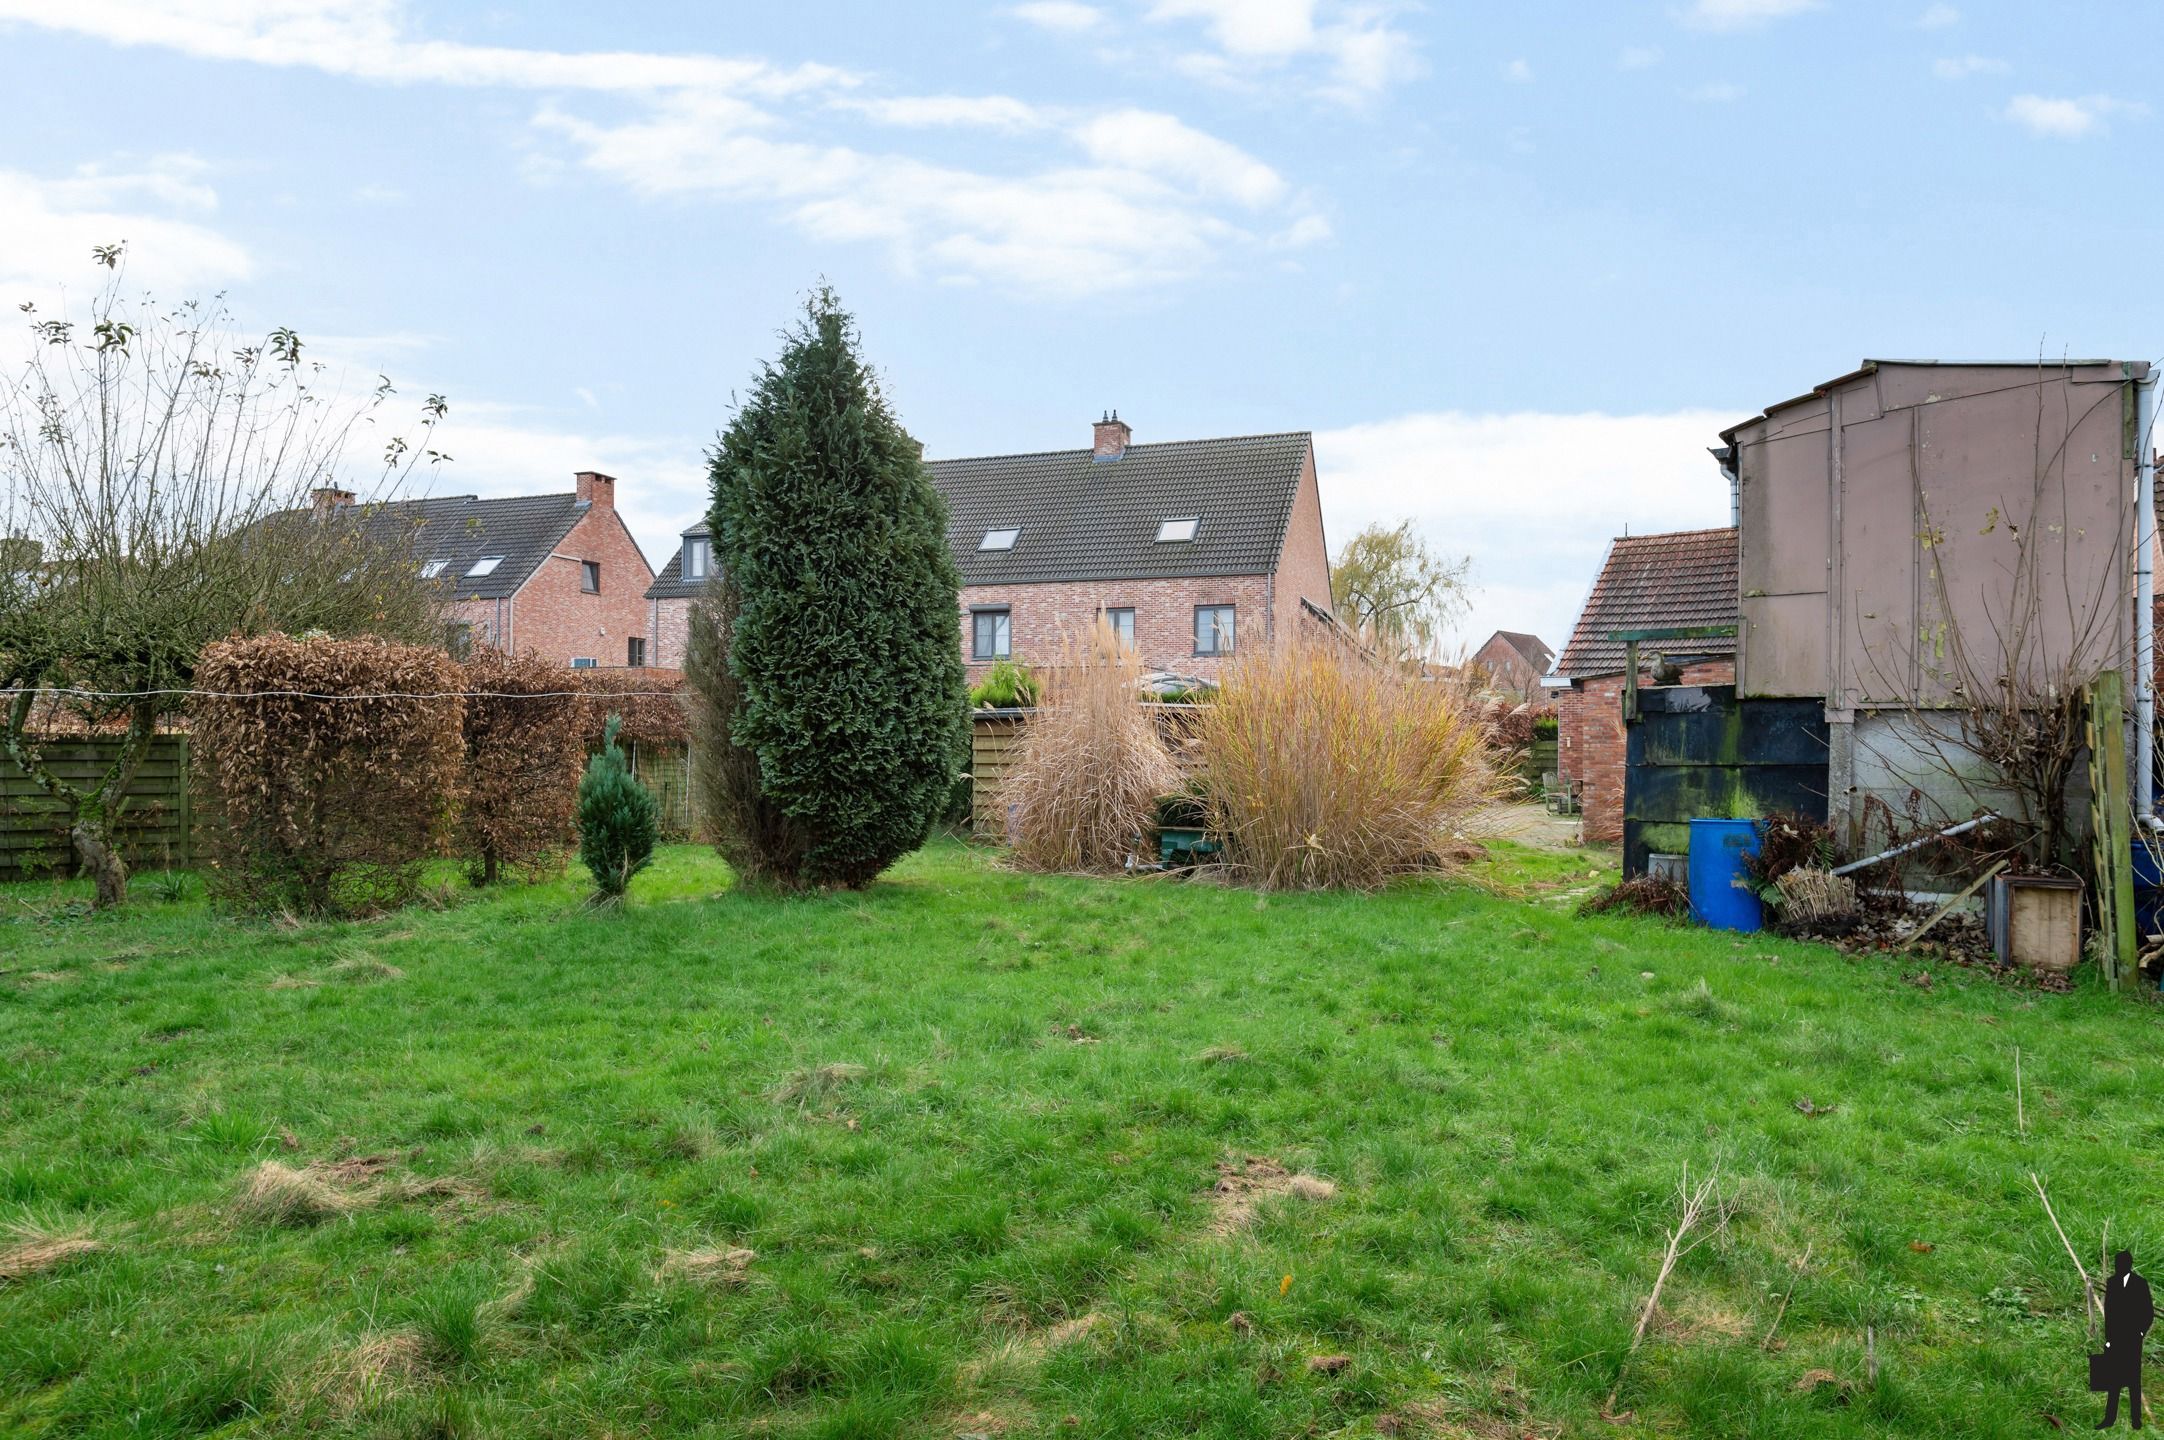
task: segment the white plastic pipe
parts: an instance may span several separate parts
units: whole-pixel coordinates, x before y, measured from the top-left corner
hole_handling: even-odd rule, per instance
[[[2154,368],[2137,384],[2136,576],[2135,673],[2135,814],[2146,825],[2155,818],[2154,769],[2155,693],[2154,554],[2157,541],[2156,490],[2153,432],[2157,416],[2159,371]]]

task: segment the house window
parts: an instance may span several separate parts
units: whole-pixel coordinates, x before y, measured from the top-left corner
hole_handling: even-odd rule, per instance
[[[1013,549],[1021,532],[1019,527],[988,529],[983,535],[977,548],[981,551],[1005,551]]]
[[[421,578],[428,579],[436,578],[441,575],[448,563],[447,559],[438,558],[430,560],[423,565],[420,571]]]
[[[445,634],[447,651],[455,659],[462,661],[470,658],[474,643],[474,626],[467,622],[452,622],[447,624]]]
[[[598,668],[598,661],[592,657],[573,657],[570,662],[571,669],[585,669]]]
[[[505,557],[501,556],[486,556],[476,560],[465,573],[467,578],[476,578],[490,575],[495,571]]]
[[[600,593],[601,583],[601,567],[599,561],[580,561],[582,574],[581,587],[583,593],[594,594]]]
[[[1131,651],[1135,645],[1135,610],[1130,607],[1105,608],[1101,613],[1104,621],[1112,630],[1121,646]]]
[[[682,579],[695,581],[707,578],[711,562],[711,542],[709,538],[688,538],[684,541],[681,574]]]
[[[644,667],[646,663],[646,641],[644,637],[629,637],[627,641],[627,666],[634,668]]]
[[[1191,542],[1195,539],[1199,525],[1199,517],[1164,519],[1158,529],[1155,539],[1157,543]]]
[[[1005,608],[972,610],[972,656],[979,661],[1011,658],[1011,634],[1010,611]]]
[[[1196,606],[1194,613],[1195,651],[1196,656],[1217,656],[1232,654],[1235,642],[1235,607],[1231,605]]]

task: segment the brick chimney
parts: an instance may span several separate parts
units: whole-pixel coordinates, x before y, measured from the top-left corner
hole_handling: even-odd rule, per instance
[[[576,472],[576,496],[579,501],[588,502],[596,509],[614,509],[615,477],[592,471]]]
[[[1093,458],[1098,461],[1118,460],[1123,456],[1131,438],[1131,428],[1118,418],[1117,410],[1105,413],[1094,426]]]
[[[331,486],[320,486],[310,491],[313,513],[320,517],[351,506],[356,502],[356,492]]]

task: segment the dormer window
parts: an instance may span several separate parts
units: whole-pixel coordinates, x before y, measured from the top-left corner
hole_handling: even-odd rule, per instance
[[[984,533],[977,548],[981,551],[1007,551],[1012,549],[1017,542],[1020,532],[1020,527],[1009,527],[988,530]]]
[[[424,579],[432,579],[440,576],[448,564],[447,559],[438,558],[430,560],[423,565],[420,571],[420,577]]]
[[[1199,517],[1164,519],[1158,528],[1155,539],[1156,543],[1171,543],[1190,542],[1195,539],[1199,526]]]
[[[681,572],[683,580],[697,581],[706,579],[711,567],[711,539],[704,537],[687,537],[683,544]]]
[[[465,578],[478,578],[490,575],[497,569],[505,557],[499,556],[486,556],[476,560],[465,573]]]

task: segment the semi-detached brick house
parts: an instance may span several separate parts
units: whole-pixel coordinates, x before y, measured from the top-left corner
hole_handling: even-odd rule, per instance
[[[1622,839],[1626,739],[1621,703],[1626,666],[1626,645],[1606,638],[1620,630],[1736,624],[1739,606],[1737,530],[1727,527],[1615,538],[1556,668],[1570,686],[1558,699],[1558,770],[1582,795],[1585,839],[1616,843]],[[1661,658],[1679,666],[1682,684],[1730,684],[1735,678],[1733,637],[1708,637],[1667,646]],[[1640,685],[1652,683],[1652,646],[1641,645]]]
[[[1267,644],[1294,623],[1330,623],[1329,571],[1311,437],[1304,432],[1135,446],[1129,425],[1109,415],[1097,423],[1088,449],[929,462],[928,469],[950,510],[949,544],[962,578],[962,648],[972,683],[1001,658],[1038,666],[1056,661],[1063,633],[1085,631],[1101,614],[1130,642],[1145,668],[1211,680],[1238,648]],[[689,607],[713,567],[708,532],[703,522],[682,532],[680,547],[648,590],[653,651],[659,664],[681,667]]]
[[[1145,668],[1214,680],[1229,657],[1243,647],[1266,645],[1300,623],[1329,623],[1330,578],[1311,436],[1305,432],[1134,445],[1130,427],[1113,414],[1096,423],[1091,448],[931,462],[929,468],[950,509],[949,541],[962,577],[963,651],[973,682],[1001,658],[1039,665],[1056,661],[1063,634],[1082,632],[1102,615],[1131,644]]]
[[[654,576],[650,566],[615,507],[615,478],[596,471],[577,472],[573,493],[494,498],[459,496],[359,505],[350,491],[319,488],[312,497],[319,516],[349,516],[378,538],[407,546],[424,576],[443,584],[451,598],[450,610],[471,641],[581,669],[652,665],[647,589]]]

